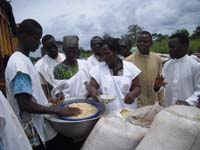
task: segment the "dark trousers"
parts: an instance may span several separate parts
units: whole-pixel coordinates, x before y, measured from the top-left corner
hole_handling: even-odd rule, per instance
[[[41,143],[40,145],[33,148],[33,150],[80,150],[81,146],[83,145],[84,141],[76,142],[75,142],[70,138],[64,136],[60,134],[59,133],[56,137],[51,140],[50,140],[45,143],[46,147]]]

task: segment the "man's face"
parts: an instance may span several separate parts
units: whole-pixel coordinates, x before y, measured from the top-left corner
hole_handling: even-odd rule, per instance
[[[131,44],[128,43],[128,41],[121,39],[119,41],[119,45],[120,51],[119,52],[122,56],[126,57],[130,55],[131,54],[130,50],[131,48]]]
[[[68,61],[73,61],[78,58],[79,50],[79,48],[77,47],[71,47],[67,48],[63,48],[63,50],[66,56],[66,59],[70,60]]]
[[[100,45],[102,41],[100,38],[94,38],[93,40],[92,38],[91,45],[92,51],[93,51],[95,55],[100,56]]]
[[[171,58],[174,59],[178,59],[182,57],[187,54],[187,47],[186,49],[185,45],[181,44],[178,38],[172,38],[174,39],[170,39],[168,42],[169,52]]]
[[[58,48],[56,42],[57,41],[53,38],[51,38],[44,43],[44,47],[46,51],[48,56],[54,59],[57,58],[58,54]]]
[[[42,34],[42,30],[39,28],[37,28],[36,31],[31,34],[25,34],[24,36],[24,40],[23,38],[24,42],[24,47],[28,49],[32,52],[35,52],[38,48],[41,42],[40,41]]]
[[[147,34],[139,34],[137,35],[136,44],[138,49],[141,54],[145,55],[149,54],[151,45],[152,45],[152,41],[151,37]]]

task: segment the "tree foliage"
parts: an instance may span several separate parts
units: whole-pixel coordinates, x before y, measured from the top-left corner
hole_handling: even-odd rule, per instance
[[[192,35],[191,36],[192,39],[200,38],[200,25],[198,26],[197,26],[195,30],[194,30]]]
[[[161,42],[169,37],[168,36],[167,34],[164,35],[160,33],[153,33],[152,36],[153,41],[156,41]]]
[[[138,26],[140,25],[135,24],[133,25],[128,26],[128,34],[132,39],[133,44],[135,44],[136,38],[137,31],[138,32],[143,30],[143,27]]]
[[[183,28],[184,29],[177,30],[171,34],[173,35],[178,33],[182,33],[189,37],[189,31],[187,29]]]

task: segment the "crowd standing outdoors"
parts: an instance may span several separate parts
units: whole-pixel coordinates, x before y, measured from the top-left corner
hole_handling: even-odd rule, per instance
[[[167,83],[165,87],[165,106],[169,106],[175,104],[181,104],[188,105],[197,106],[199,100],[200,90],[200,63],[198,62],[190,56],[187,55],[187,51],[189,46],[189,39],[185,34],[181,33],[178,33],[171,36],[168,43],[170,57],[173,58],[164,64],[163,75],[164,76]],[[159,88],[162,86],[156,86]]]
[[[59,53],[55,38],[51,34],[45,35],[42,39],[42,26],[36,21],[31,19],[27,19],[19,24],[18,31],[19,47],[10,57],[6,67],[5,74],[7,93],[7,100],[0,92],[0,150],[11,150],[15,149],[26,150],[30,149],[39,150],[64,149],[69,148],[73,142],[69,139],[55,132],[49,123],[44,119],[43,114],[54,114],[67,116],[81,114],[80,109],[67,107],[62,109],[56,106],[49,107],[48,103],[52,101],[56,102],[61,101],[66,98],[77,97],[96,97],[100,94],[107,94],[116,96],[116,100],[109,104],[109,111],[110,113],[118,109],[125,108],[133,109],[153,104],[158,102],[161,105],[166,107],[174,104],[179,104],[195,106],[200,106],[200,64],[191,57],[187,55],[187,50],[189,45],[189,41],[188,37],[181,33],[171,36],[168,43],[171,60],[165,63],[162,70],[162,61],[159,55],[149,50],[153,43],[151,33],[144,31],[138,32],[136,38],[137,51],[132,54],[130,50],[132,46],[130,41],[126,39],[119,39],[111,37],[106,37],[94,36],[91,40],[91,49],[94,53],[87,60],[79,59],[79,40],[78,36],[70,35],[63,37],[63,50],[64,54]],[[29,52],[35,52],[39,46],[41,37],[45,55],[34,66],[29,58]],[[22,143],[19,142],[23,139]]]

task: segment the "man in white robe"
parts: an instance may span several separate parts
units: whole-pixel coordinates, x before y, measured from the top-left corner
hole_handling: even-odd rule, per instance
[[[197,97],[196,99],[192,98],[194,97],[196,92],[200,91],[200,63],[199,63],[191,57],[187,55],[187,51],[189,44],[189,38],[185,35],[181,33],[177,34],[175,34],[171,36],[168,44],[170,50],[169,52],[172,59],[165,63],[164,68],[164,77],[167,83],[167,84],[165,88],[165,105],[168,106],[172,105],[176,103],[178,104],[182,104],[196,106],[198,102]]]
[[[63,39],[63,50],[65,54],[66,58],[64,61],[56,66],[53,71],[55,79],[59,81],[60,80],[61,82],[57,87],[52,90],[52,95],[54,96],[61,92],[63,93],[65,98],[74,97],[85,97],[87,93],[86,84],[84,83],[89,82],[90,78],[88,71],[88,65],[87,61],[79,59],[77,59],[79,49],[79,40],[77,36],[76,36],[70,35],[72,36],[65,36]]]
[[[95,66],[101,62],[100,51],[100,45],[102,41],[102,38],[98,36],[94,36],[91,40],[90,42],[91,48],[91,49],[93,52],[93,54],[89,57],[88,57],[87,61],[89,66],[89,70],[93,68]]]
[[[42,28],[40,24],[36,21],[31,19],[26,19],[20,24],[18,29],[19,39],[19,46],[18,50],[13,53],[9,59],[5,72],[7,93],[8,99],[21,124],[22,124],[25,132],[34,150],[40,150],[45,148],[45,150],[56,149],[56,138],[57,133],[53,129],[47,120],[45,120],[43,114],[55,114],[65,116],[75,115],[80,113],[80,110],[74,109],[61,109],[57,107],[49,107],[47,99],[42,89],[40,81],[39,75],[32,63],[28,57],[30,52],[35,52],[38,47],[40,43],[40,39],[42,35]],[[66,148],[61,146],[62,150]],[[51,147],[54,145],[55,147]]]
[[[45,35],[42,39],[43,48],[46,52],[46,55],[44,56],[39,60],[37,62],[35,65],[36,69],[39,73],[41,78],[41,82],[45,91],[47,96],[50,97],[50,90],[58,84],[58,81],[54,79],[53,72],[54,67],[58,64],[62,62],[65,58],[65,55],[61,53],[58,53],[58,49],[55,38],[51,35],[47,34],[49,35]]]
[[[88,71],[87,64],[87,62],[85,60],[77,59],[78,66],[78,70],[76,74],[75,74],[71,77],[69,79],[57,80],[61,82],[51,91],[51,93],[53,96],[55,98],[57,94],[62,92],[64,94],[64,98],[77,97],[85,97],[87,94],[86,84],[89,82],[90,78]]]

